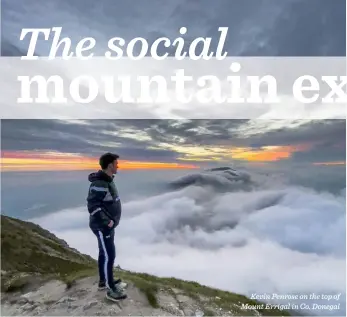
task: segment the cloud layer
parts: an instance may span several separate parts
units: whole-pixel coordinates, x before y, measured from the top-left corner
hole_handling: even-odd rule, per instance
[[[323,315],[342,315],[344,311],[345,283],[345,208],[345,195],[333,195],[295,186],[282,186],[274,182],[268,182],[267,186],[263,186],[263,182],[255,182],[252,190],[217,191],[212,182],[203,186],[189,186],[179,190],[128,202],[124,206],[123,219],[116,233],[117,257],[117,264],[132,270],[198,281],[211,286],[249,295],[253,293],[308,294],[312,292],[326,294],[342,293],[341,311],[314,311]],[[87,228],[88,224],[83,208],[71,209],[33,220],[53,231],[66,240],[74,247],[95,257],[97,246],[93,236]],[[256,175],[251,175],[252,179],[257,179]]]

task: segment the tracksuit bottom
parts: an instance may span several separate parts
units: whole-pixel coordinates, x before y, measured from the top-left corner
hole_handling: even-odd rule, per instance
[[[113,272],[115,257],[116,255],[114,239],[114,229],[105,231],[96,230],[92,230],[95,235],[96,235],[98,242],[99,251],[98,262],[99,278],[101,282],[105,282],[107,288],[112,289],[114,288],[114,279]]]

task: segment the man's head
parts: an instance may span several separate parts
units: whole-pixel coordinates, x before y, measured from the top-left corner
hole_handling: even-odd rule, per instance
[[[118,160],[119,156],[116,154],[110,153],[106,153],[102,155],[99,160],[99,163],[102,169],[103,170],[108,174],[112,174],[112,175],[117,173],[118,165]]]

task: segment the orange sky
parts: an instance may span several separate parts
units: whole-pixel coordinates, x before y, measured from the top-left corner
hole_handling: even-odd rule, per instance
[[[194,169],[199,167],[194,164],[182,163],[188,161],[204,162],[208,161],[237,160],[246,161],[254,163],[264,163],[290,159],[295,152],[302,152],[307,151],[312,148],[313,144],[298,144],[300,145],[276,146],[265,146],[256,149],[251,147],[234,147],[230,148],[220,147],[176,147],[170,145],[169,149],[181,155],[180,163],[146,162],[119,160],[119,167],[122,170],[139,169]],[[6,151],[2,153],[1,171],[46,171],[69,170],[92,170],[99,169],[98,158],[83,156],[76,154],[53,152],[17,151]],[[316,162],[311,164],[318,165],[346,165],[342,160],[337,162]]]
[[[273,162],[286,159],[290,159],[294,153],[308,151],[315,145],[313,144],[281,145],[263,146],[258,148],[246,147],[222,146],[185,146],[170,144],[161,144],[161,148],[176,152],[182,156],[178,160],[185,161],[195,161],[199,162],[208,161],[212,162],[233,161],[238,160],[252,162]]]
[[[276,146],[264,146],[259,149],[245,148],[237,148],[232,151],[232,157],[235,159],[245,160],[255,162],[270,162],[277,161],[290,158],[295,152],[300,152],[309,150],[313,146],[304,144],[302,145]]]
[[[99,169],[98,158],[84,157],[78,155],[66,153],[52,153],[20,152],[8,151],[2,153],[1,171],[46,171],[69,170],[92,170]],[[119,169],[125,170],[136,169],[193,169],[198,167],[192,164],[167,163],[159,162],[149,162],[131,161],[119,160]]]

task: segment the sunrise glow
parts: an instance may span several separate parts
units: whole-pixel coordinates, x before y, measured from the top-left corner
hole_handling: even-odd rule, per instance
[[[33,152],[2,152],[1,172],[12,171],[52,171],[95,170],[101,168],[98,164],[98,158],[85,157],[80,155],[67,153],[45,152],[41,153]],[[149,169],[195,169],[199,167],[192,164],[181,164],[177,163],[155,162],[132,161],[119,160],[119,169],[124,170]]]
[[[119,160],[119,169],[124,170],[149,169],[198,169],[197,162],[215,162],[239,160],[251,163],[267,163],[290,159],[294,153],[307,151],[314,145],[306,144],[279,146],[244,147],[208,146],[203,147],[179,146],[168,144],[161,144],[162,147],[180,154],[177,162],[153,162],[143,161]],[[81,154],[71,153],[28,151],[6,151],[2,153],[1,171],[50,171],[95,170],[100,168],[98,164],[98,157],[89,157]],[[322,162],[312,163],[315,165],[346,165],[342,160],[337,162]]]
[[[285,159],[289,159],[295,152],[299,152],[304,151],[309,149],[310,145],[298,145],[294,146],[288,145],[290,146],[265,146],[258,149],[248,148],[236,148],[231,150],[233,159],[244,160],[254,162],[268,162],[277,161]]]
[[[170,149],[182,154],[181,161],[211,161],[234,160],[239,160],[251,162],[273,162],[290,158],[296,152],[301,152],[307,150],[314,145],[303,144],[298,145],[278,146],[263,146],[258,148],[246,147],[208,147],[208,146],[201,148],[197,147],[195,148],[180,146],[181,147],[171,146]]]

